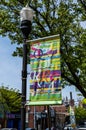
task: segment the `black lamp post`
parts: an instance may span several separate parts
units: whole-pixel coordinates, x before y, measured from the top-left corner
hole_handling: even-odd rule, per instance
[[[31,21],[33,17],[33,12],[31,8],[27,6],[23,8],[20,13],[20,19],[21,23],[20,26],[23,36],[24,41],[23,48],[23,61],[22,68],[23,66],[22,71],[22,94],[21,109],[21,130],[25,130],[26,112],[25,104],[26,102],[26,93],[27,79],[27,45],[26,41],[28,38],[28,36],[31,31]]]

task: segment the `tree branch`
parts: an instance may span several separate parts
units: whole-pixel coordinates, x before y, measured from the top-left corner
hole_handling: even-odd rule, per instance
[[[86,12],[86,1],[82,0],[79,0],[80,4],[81,3],[85,10]]]

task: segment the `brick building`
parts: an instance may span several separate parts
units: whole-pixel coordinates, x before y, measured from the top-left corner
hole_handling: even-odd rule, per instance
[[[37,130],[43,129],[41,130],[43,130],[48,127],[50,126],[48,125],[52,126],[56,127],[56,126],[60,127],[64,127],[65,119],[67,115],[68,117],[68,112],[67,108],[63,105],[56,105],[52,106],[49,106],[49,111],[47,106],[32,106],[28,107],[27,105],[27,112],[29,107],[28,118],[28,127],[33,128],[37,128]]]

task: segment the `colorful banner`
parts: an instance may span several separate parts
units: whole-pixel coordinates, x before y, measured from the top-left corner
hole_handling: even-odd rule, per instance
[[[59,36],[55,36],[57,35],[53,36],[47,37],[30,42],[31,46],[30,57],[30,62],[31,70],[30,79],[31,77],[30,84],[30,100],[29,105],[45,105],[56,104],[60,104],[62,103],[61,90],[60,82],[61,80],[60,60],[60,41]]]

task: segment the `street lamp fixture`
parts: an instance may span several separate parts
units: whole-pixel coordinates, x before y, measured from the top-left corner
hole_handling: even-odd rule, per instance
[[[24,39],[28,39],[28,36],[31,31],[31,22],[33,18],[33,10],[29,7],[28,6],[27,4],[26,7],[25,7],[21,10],[20,14],[21,28],[20,26],[23,36]]]
[[[22,99],[21,104],[21,130],[25,130],[26,112],[25,104],[26,102],[26,93],[27,79],[27,44],[26,40],[28,39],[28,36],[31,31],[31,22],[33,18],[33,11],[30,7],[29,8],[27,4],[26,7],[23,8],[20,12],[20,20],[21,24],[20,22],[20,28],[22,32],[24,41],[23,48],[23,56],[22,71],[22,97],[21,101]]]

